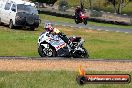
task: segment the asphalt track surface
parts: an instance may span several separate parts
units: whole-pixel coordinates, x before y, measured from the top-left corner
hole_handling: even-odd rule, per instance
[[[11,60],[68,60],[81,61],[98,61],[111,62],[132,62],[132,60],[122,59],[114,59],[116,60],[110,59],[93,59],[89,58],[91,59],[87,58],[74,58],[70,57],[72,58],[60,57],[30,57],[16,56],[0,56],[0,59]]]
[[[132,28],[124,28],[110,27],[100,26],[88,25],[90,24],[84,25],[83,23],[77,24],[73,23],[61,22],[56,22],[45,20],[43,20],[42,24],[43,22],[43,24],[47,22],[50,22],[55,25],[65,26],[69,27],[82,28],[86,28],[91,30],[95,30],[102,31],[100,30],[107,31],[120,32],[128,33],[132,33]]]

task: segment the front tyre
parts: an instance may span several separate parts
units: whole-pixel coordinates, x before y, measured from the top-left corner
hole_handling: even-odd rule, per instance
[[[78,24],[79,22],[77,18],[75,18],[75,23]]]
[[[45,48],[44,46],[40,45],[38,49],[38,52],[41,57],[55,57],[56,56],[56,52],[53,48],[49,47],[50,48]]]
[[[1,18],[0,19],[0,27],[2,25]]]
[[[87,19],[85,18],[84,17],[83,22],[86,26],[87,24]]]

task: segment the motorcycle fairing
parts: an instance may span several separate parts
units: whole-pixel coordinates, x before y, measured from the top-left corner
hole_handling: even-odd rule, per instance
[[[38,42],[38,44],[40,44],[45,41],[53,46],[56,50],[57,51],[61,48],[65,47],[67,44],[57,35],[53,35],[48,33],[50,32],[43,32],[40,36]],[[47,45],[45,44],[41,44],[45,47]]]
[[[84,40],[80,38],[82,37],[73,37],[69,38],[71,43],[73,44],[70,44],[69,45],[63,41],[61,37],[58,36],[60,35],[54,35],[47,32],[46,32],[44,33],[43,33],[39,36],[38,43],[39,46],[43,46],[48,49],[50,46],[51,45],[56,52],[55,51],[55,56],[66,57],[64,56],[77,57],[84,57],[88,54],[87,53],[83,47],[82,46],[82,45],[84,41]],[[38,48],[39,52],[39,53],[42,57],[43,55],[42,56],[43,53],[40,48]],[[74,45],[75,42],[76,45]],[[72,47],[73,46],[75,47]]]
[[[68,48],[69,47],[64,47],[62,48],[57,51],[57,55],[60,57],[63,57],[70,56],[70,54]]]
[[[50,37],[52,36],[48,36],[49,34],[49,32],[44,32],[42,33],[41,33],[39,37],[38,42],[39,46],[42,42],[46,41],[47,43],[52,39]]]
[[[53,39],[49,42],[56,50],[57,51],[62,48],[66,46],[67,44],[57,35],[55,35]]]

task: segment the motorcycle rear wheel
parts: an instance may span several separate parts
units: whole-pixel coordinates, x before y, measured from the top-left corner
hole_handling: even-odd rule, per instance
[[[81,56],[83,57],[86,58],[89,58],[89,55],[86,49],[84,48],[83,48],[85,53]]]
[[[86,49],[85,48],[81,48],[84,49],[84,53],[79,53],[79,51],[75,52],[73,56],[75,58],[86,58],[86,60],[89,56],[89,55]],[[81,51],[80,50],[80,52],[81,52]]]

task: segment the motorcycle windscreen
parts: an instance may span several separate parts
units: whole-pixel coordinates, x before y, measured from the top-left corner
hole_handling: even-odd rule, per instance
[[[66,46],[67,44],[57,35],[55,35],[53,41],[52,39],[49,43],[54,47],[55,47],[56,51],[57,51],[62,48]]]

